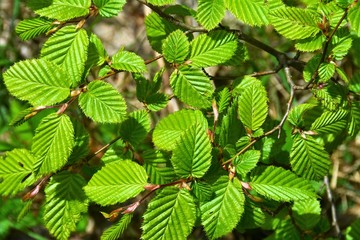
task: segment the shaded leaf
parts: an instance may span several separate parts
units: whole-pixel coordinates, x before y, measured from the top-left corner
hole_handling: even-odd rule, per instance
[[[120,238],[123,233],[127,228],[131,222],[132,218],[133,218],[133,214],[126,214],[121,217],[121,219],[116,224],[105,230],[101,236],[100,240],[116,240]]]
[[[140,143],[143,141],[147,134],[150,130],[150,118],[148,114],[145,110],[138,110],[140,111],[135,111],[131,113],[130,112],[129,118],[124,121],[121,123],[120,132],[120,136],[121,136],[123,140],[128,142],[135,147]]]

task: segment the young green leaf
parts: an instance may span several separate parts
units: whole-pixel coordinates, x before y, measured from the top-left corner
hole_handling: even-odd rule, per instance
[[[195,181],[192,184],[192,191],[195,196],[199,201],[204,203],[212,199],[213,193],[213,191],[211,185],[205,182]]]
[[[264,1],[254,0],[234,0],[225,0],[226,6],[239,20],[250,25],[254,26],[258,26],[265,25],[269,24],[268,16],[268,11]]]
[[[57,64],[63,68],[69,75],[72,81],[72,87],[76,86],[82,79],[81,78],[85,67],[85,63],[87,58],[87,53],[89,42],[87,34],[85,30],[81,29],[77,30],[75,26],[67,26],[62,28],[58,31],[45,42],[43,47],[41,51],[41,57]]]
[[[343,109],[336,111],[326,111],[318,118],[314,121],[311,127],[311,130],[316,132],[319,133],[338,133],[345,129],[347,125],[348,119],[348,111],[346,110],[341,110]]]
[[[242,176],[243,177],[245,177],[247,173],[251,171],[256,165],[259,160],[261,155],[260,151],[256,150],[249,150],[242,154],[237,158],[233,161],[233,165],[236,167],[236,172]]]
[[[65,171],[53,176],[45,189],[46,201],[45,205],[44,218],[45,226],[50,230],[48,231],[58,239],[68,239],[71,233],[76,230],[76,225],[81,218],[81,214],[87,211],[88,204],[88,200],[85,195],[83,189],[86,183],[82,176]]]
[[[207,108],[211,106],[211,98],[214,91],[213,86],[210,81],[208,77],[199,69],[193,68],[189,66],[182,66],[173,72],[170,78],[170,83],[175,95],[181,100],[185,103],[191,106],[201,108]]]
[[[360,5],[358,1],[355,6],[351,8],[348,15],[348,19],[351,25],[351,29],[358,35],[356,36],[360,36],[360,15],[358,14],[360,10]]]
[[[225,111],[228,107],[230,103],[231,95],[229,88],[225,87],[224,89],[217,93],[216,100],[218,108],[218,112],[221,113]]]
[[[239,120],[237,116],[237,113],[238,105],[236,100],[235,102],[233,102],[232,106],[227,109],[227,111],[226,115],[222,118],[220,131],[219,138],[219,143],[222,147],[226,147],[229,144],[235,145],[235,144],[243,134],[245,134],[244,128],[238,126],[242,126],[242,124],[240,120]]]
[[[146,1],[154,5],[161,6],[173,3],[175,1],[173,0],[148,0]]]
[[[293,223],[290,219],[289,219],[281,221],[277,226],[276,229],[274,236],[274,239],[286,239],[299,240],[303,239],[300,233],[297,229]]]
[[[153,141],[156,146],[160,149],[171,151],[175,148],[177,143],[181,136],[185,131],[193,126],[198,124],[204,128],[202,129],[207,129],[208,125],[206,120],[201,112],[197,110],[184,110],[179,111],[169,115],[161,120],[157,125],[153,133]]]
[[[201,178],[206,172],[209,168],[211,164],[211,149],[212,151],[210,140],[206,132],[202,125],[197,124],[192,126],[183,133],[178,141],[176,146],[173,150],[173,154],[171,160],[175,172],[179,177],[184,178],[191,176],[195,178]]]
[[[347,104],[347,100],[346,96],[348,92],[348,91],[347,87],[343,86],[340,84],[335,83],[331,81],[329,81],[326,85],[325,87],[319,87],[318,89],[314,89],[314,95],[321,103],[325,108],[331,111],[335,111],[339,109],[339,107],[345,107]]]
[[[163,184],[168,183],[172,180],[176,179],[176,176],[174,170],[168,157],[162,152],[157,150],[151,149],[144,151],[141,156],[144,161],[144,166],[152,184]]]
[[[303,104],[302,104],[292,108],[289,114],[287,119],[293,126],[298,128],[302,128],[304,124],[303,117],[304,113],[309,110],[317,106],[315,104],[311,104],[305,103]]]
[[[118,15],[118,14],[122,9],[126,2],[126,0],[94,0],[94,5],[98,8],[99,12],[99,14],[103,17],[113,17]]]
[[[16,32],[22,40],[28,40],[47,32],[55,26],[54,21],[50,19],[39,17],[35,18],[33,18],[27,19],[20,21],[16,28]]]
[[[146,106],[148,110],[156,112],[166,107],[169,101],[169,99],[167,95],[162,93],[156,93],[154,94],[146,97],[146,98],[144,102],[146,105]]]
[[[89,13],[89,9],[91,5],[91,0],[54,0],[50,1],[46,1],[43,7],[41,8],[37,8],[35,11],[36,14],[46,17],[56,19],[60,21],[64,21],[78,17],[84,16],[88,14]]]
[[[34,165],[34,171],[38,173],[38,175],[42,175],[50,173],[55,172],[65,165],[66,162],[70,156],[72,149],[74,145],[74,129],[69,116],[65,115],[57,115],[56,113],[52,113],[43,119],[39,125],[36,129],[32,147],[31,152],[37,157],[37,161]]]
[[[330,161],[328,153],[323,149],[325,148],[315,141],[311,136],[307,136],[305,140],[302,136],[298,134],[293,138],[293,143],[290,154],[290,159],[292,168],[298,175],[311,180],[317,180],[321,179],[328,173],[331,162]]]
[[[190,233],[195,223],[196,215],[195,203],[193,198],[185,188],[180,189],[175,187],[166,187],[153,199],[151,200],[147,209],[144,215],[144,221],[142,227],[143,230],[142,239],[147,240],[154,240],[181,239],[185,240]]]
[[[312,52],[321,49],[323,44],[326,39],[324,35],[323,34],[319,34],[314,37],[307,38],[298,40],[295,46],[297,50],[305,52]]]
[[[141,57],[136,54],[132,52],[125,51],[121,49],[112,57],[111,67],[118,70],[121,70],[130,72],[141,73],[146,71],[146,67],[144,61]]]
[[[221,21],[224,18],[226,9],[224,0],[199,0],[196,18],[201,25],[207,30],[211,30],[217,26]]]
[[[132,146],[136,147],[142,141],[143,141],[147,134],[150,130],[150,118],[148,114],[145,110],[141,110],[139,111],[135,111],[131,113],[130,112],[129,118],[122,122],[121,124],[120,131],[120,135],[124,141],[129,142]]]
[[[332,63],[321,63],[321,64],[318,71],[321,83],[322,82],[327,82],[335,73],[335,68],[336,68],[334,64]]]
[[[89,145],[90,139],[89,134],[86,130],[84,126],[78,121],[73,121],[74,133],[74,144],[73,149],[69,158],[67,164],[72,164],[77,162],[86,156],[89,152]]]
[[[148,177],[144,168],[136,163],[130,160],[124,160],[110,163],[106,165],[93,176],[87,185],[84,189],[87,196],[94,202],[103,206],[110,205],[123,202],[131,198],[136,196],[140,193],[145,190],[144,187],[147,183],[147,179]]]
[[[33,165],[36,161],[36,158],[32,155],[25,149],[15,149],[6,153],[4,158],[0,157],[0,195],[4,196],[13,195],[22,190],[36,181],[36,179],[33,174]]]
[[[80,95],[79,100],[79,104],[85,115],[93,119],[94,121],[104,123],[119,123],[125,118],[126,114],[126,104],[123,98],[115,88],[111,84],[101,81],[92,81],[87,87],[86,91]]]
[[[162,48],[163,53],[164,57],[168,62],[172,63],[179,64],[183,63],[189,52],[190,43],[189,43],[186,35],[180,30],[173,31],[175,32],[170,33],[168,37],[163,41]]]
[[[245,199],[244,195],[240,181],[236,177],[232,180],[229,179],[228,176],[222,176],[214,183],[212,187],[215,192],[215,198],[201,206],[201,219],[207,235],[210,239],[215,239],[220,237],[230,232],[236,226],[240,219],[244,211],[244,205]]]
[[[214,66],[218,64],[224,63],[232,58],[238,46],[238,41],[237,37],[233,34],[225,31],[219,30],[215,30],[217,31],[212,31],[207,34],[202,34],[196,38],[191,42],[191,52],[189,60],[192,66],[197,67],[203,67]]]
[[[90,70],[93,66],[100,66],[108,59],[108,55],[100,39],[95,34],[91,34],[89,39],[88,52],[87,60],[85,64],[85,69],[83,72],[82,78],[86,78]]]
[[[279,167],[269,166],[271,167],[259,167],[252,171],[252,177],[250,185],[255,191],[267,198],[272,199],[276,201],[283,201],[288,202],[298,200],[302,200],[312,198],[316,196],[313,188],[310,182],[304,179],[298,177],[290,171]]]
[[[120,238],[123,233],[127,228],[131,222],[132,218],[133,218],[133,214],[126,214],[121,217],[120,221],[116,223],[116,224],[105,230],[101,236],[100,240],[116,240]]]
[[[305,230],[309,230],[313,228],[320,220],[321,209],[319,201],[316,199],[307,199],[309,200],[301,201],[295,201],[293,206],[292,207],[292,216],[293,216],[296,223],[301,229]]]
[[[33,106],[52,105],[62,101],[69,97],[70,93],[71,80],[69,78],[63,70],[52,62],[42,59],[34,59],[32,60],[27,60],[16,63],[3,74],[4,81],[7,88],[10,93],[21,100],[29,101]]]

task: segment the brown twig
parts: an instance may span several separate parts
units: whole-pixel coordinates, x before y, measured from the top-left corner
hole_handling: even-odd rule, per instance
[[[329,180],[328,176],[325,176],[324,179],[324,183],[326,187],[326,189],[328,200],[331,205],[332,224],[335,228],[335,232],[336,232],[338,239],[341,239],[341,233],[339,225],[337,219],[337,217],[335,205],[333,199],[332,192],[330,188]]]

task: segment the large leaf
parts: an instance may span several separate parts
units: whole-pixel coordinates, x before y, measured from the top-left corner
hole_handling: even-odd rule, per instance
[[[82,176],[66,171],[53,176],[45,189],[46,201],[45,205],[44,218],[45,226],[49,229],[50,233],[58,239],[68,239],[72,231],[76,231],[76,225],[81,218],[81,214],[87,211],[88,200],[85,195],[83,189],[86,183]]]
[[[56,19],[60,21],[64,21],[78,17],[84,16],[88,14],[89,12],[89,8],[91,4],[91,0],[45,0],[47,1],[43,1],[41,8],[37,8],[35,11],[36,14],[46,17]]]
[[[237,18],[245,23],[255,26],[267,25],[269,22],[267,15],[268,15],[268,11],[264,1],[260,0],[225,0],[226,6]]]
[[[237,41],[238,41],[237,37],[233,34],[225,31],[220,30],[216,30],[208,33],[209,34],[202,34],[196,38],[191,42],[191,52],[189,60],[192,66],[199,67],[204,67],[213,66],[224,63],[233,57],[234,54],[237,49],[238,45]]]
[[[64,114],[59,116],[54,112],[43,119],[39,125],[36,129],[35,135],[33,139],[33,143],[31,151],[37,157],[37,161],[34,166],[34,170],[40,175],[55,172],[65,165],[66,161],[70,156],[72,149],[74,145],[74,129],[69,116]]]
[[[209,168],[211,164],[211,143],[206,131],[202,125],[196,124],[191,127],[184,132],[180,137],[175,148],[174,147],[173,154],[171,160],[174,167],[175,173],[182,178],[186,178],[190,176],[197,178],[201,178],[206,172]]]
[[[122,8],[126,2],[126,0],[94,0],[94,5],[98,8],[99,12],[99,14],[103,17],[113,17],[118,15],[118,14],[122,9]]]
[[[21,100],[29,101],[32,105],[37,106],[45,105],[48,106],[65,100],[70,94],[70,90],[71,82],[63,70],[53,63],[43,59],[33,59],[19,62],[15,64],[3,74],[5,84],[9,92],[13,95]]]
[[[195,204],[193,198],[185,188],[180,189],[175,187],[166,187],[151,201],[144,215],[144,221],[142,227],[143,230],[142,239],[147,240],[149,239],[160,240],[186,239],[190,233],[195,223],[196,215]]]
[[[39,36],[39,35],[47,32],[54,27],[53,20],[40,17],[36,17],[38,18],[32,18],[23,20],[18,24],[16,28],[16,32],[22,40],[28,40],[33,38]]]
[[[144,168],[133,161],[127,160],[110,163],[106,165],[93,176],[87,185],[84,189],[88,197],[93,201],[103,206],[108,205],[119,203],[123,202],[131,198],[136,196],[144,190],[144,187],[147,183],[147,179],[148,177]]]
[[[349,111],[343,110],[340,110],[336,111],[326,111],[318,118],[314,121],[310,129],[318,133],[325,133],[323,134],[330,133],[338,133],[345,129],[347,125],[348,119],[347,120],[348,112]]]
[[[214,89],[209,79],[200,69],[196,69],[189,66],[181,66],[180,68],[175,70],[172,74],[170,78],[170,83],[175,95],[181,100],[185,103],[191,106],[201,108],[206,108],[211,106],[211,100]]]
[[[126,112],[126,104],[123,98],[115,88],[110,84],[105,82],[99,81],[92,81],[87,87],[86,91],[80,95],[79,100],[79,104],[85,115],[91,118],[96,122],[117,123],[121,122],[125,118]]]
[[[250,86],[246,88],[244,92],[240,96],[238,104],[239,106],[238,111],[240,119],[247,128],[254,131],[261,127],[265,120],[267,116],[268,109],[267,102],[266,90],[265,89],[260,82],[256,81]]]
[[[136,111],[131,113],[128,119],[127,119],[121,123],[120,131],[120,135],[122,138],[122,140],[126,141],[133,145],[135,147],[142,141],[143,141],[147,134],[150,130],[150,118],[148,114],[145,110],[139,110],[141,111]]]
[[[291,201],[308,199],[316,196],[313,187],[309,181],[298,177],[295,174],[288,170],[283,169],[279,167],[269,166],[271,167],[259,167],[252,171],[252,177],[250,185],[255,191],[267,198],[272,199],[278,201],[283,201],[287,202]]]
[[[111,67],[115,68],[114,69],[138,73],[144,72],[146,71],[146,67],[144,61],[141,57],[136,54],[132,52],[125,51],[121,49],[121,50],[116,53],[112,58]]]
[[[212,187],[215,192],[215,198],[201,206],[201,219],[207,235],[210,239],[215,239],[220,237],[230,232],[236,226],[240,219],[244,211],[244,203],[245,199],[240,181],[235,177],[232,181],[226,176],[222,176],[214,183]]]
[[[0,159],[0,195],[5,196],[9,195],[13,195],[22,190],[27,186],[31,185],[35,180],[33,173],[33,165],[36,161],[36,158],[29,153],[26,149],[15,149],[6,153],[5,157]]]
[[[87,53],[89,42],[87,34],[85,30],[81,29],[77,30],[75,26],[66,26],[58,31],[45,42],[43,47],[41,51],[41,57],[46,59],[57,64],[63,68],[67,72],[70,77],[72,81],[72,86],[75,86],[82,80],[81,77],[85,67],[85,63],[87,58]]]
[[[176,176],[173,168],[168,157],[162,152],[157,150],[151,149],[144,151],[141,156],[144,162],[144,167],[146,170],[152,184],[163,184],[168,183],[173,180],[176,179]]]
[[[208,126],[207,122],[206,120],[201,112],[197,110],[182,110],[169,115],[160,121],[155,128],[153,135],[153,141],[156,146],[161,149],[170,151],[174,149],[183,132],[195,125],[200,124],[205,130]]]
[[[133,215],[134,214],[126,214],[124,215],[123,215],[120,221],[114,225],[109,228],[105,230],[101,236],[101,240],[115,240],[119,239],[131,222]]]
[[[293,142],[292,148],[290,154],[290,158],[292,169],[299,175],[307,179],[313,179],[318,180],[325,176],[328,172],[330,165],[329,155],[320,144],[315,141],[311,136],[307,136],[306,139],[299,135],[295,135]]]
[[[199,23],[204,26],[205,29],[210,30],[216,27],[224,17],[226,9],[224,0],[199,0],[198,5],[197,13],[196,17]]]
[[[303,39],[316,36],[320,32],[320,28],[316,24],[321,20],[316,18],[314,14],[308,10],[303,9],[299,8],[283,7],[270,12],[269,17],[273,26],[279,33],[285,37],[293,40],[296,39]]]
[[[189,43],[187,38],[185,34],[180,30],[175,30],[177,31],[172,32],[164,41],[162,46],[163,54],[166,60],[171,63],[179,64],[183,63],[189,52],[190,43]]]

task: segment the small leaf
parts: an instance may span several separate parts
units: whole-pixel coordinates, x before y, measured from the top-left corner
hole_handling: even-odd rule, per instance
[[[240,181],[235,177],[232,182],[227,176],[222,176],[214,183],[212,187],[215,192],[215,198],[201,206],[201,219],[207,235],[210,239],[215,239],[220,237],[230,232],[236,226],[240,219],[244,211],[244,205],[245,199]]]
[[[144,221],[142,227],[143,230],[142,239],[146,240],[151,239],[158,240],[175,239],[186,239],[190,233],[195,223],[196,215],[195,203],[193,198],[187,190],[183,188],[181,189],[174,187],[166,187],[153,199],[151,200],[147,209],[144,215]]]
[[[233,161],[233,165],[236,167],[236,172],[240,174],[243,177],[245,177],[247,173],[251,171],[256,165],[259,160],[261,155],[260,151],[256,150],[249,150],[242,154],[237,158]]]
[[[81,94],[79,98],[79,104],[85,115],[91,118],[97,122],[118,123],[122,121],[125,117],[126,113],[126,104],[123,98],[119,93],[113,86],[108,83],[96,80],[90,83],[87,87],[87,91]]]
[[[305,113],[309,110],[317,106],[315,104],[311,104],[305,103],[303,104],[302,104],[292,108],[290,112],[287,120],[295,127],[300,128],[302,128],[304,123],[303,118],[304,113]]]
[[[210,30],[211,30],[217,26],[223,18],[224,18],[226,9],[224,0],[199,0],[196,18],[200,24],[204,26],[205,29]]]
[[[179,64],[183,63],[189,52],[190,43],[189,43],[187,38],[185,34],[180,30],[177,30],[173,32],[163,41],[162,48],[163,54],[166,60],[171,63]]]
[[[111,65],[114,69],[138,73],[144,72],[146,71],[146,67],[143,59],[135,53],[122,50],[120,50],[112,57],[112,61]]]
[[[292,216],[293,216],[295,221],[296,221],[297,226],[304,230],[311,230],[320,220],[321,209],[319,201],[315,199],[307,199],[309,200],[301,201],[295,201],[293,206],[292,207]]]
[[[225,111],[228,107],[230,103],[231,95],[229,90],[230,89],[226,87],[218,93],[216,99],[217,104],[218,108],[218,112],[221,113]]]
[[[103,206],[110,205],[123,202],[131,198],[136,196],[144,190],[144,187],[147,183],[147,179],[148,177],[144,168],[136,163],[129,160],[124,160],[110,163],[106,165],[93,176],[87,185],[84,189],[87,196],[94,202]]]
[[[135,111],[131,113],[130,112],[129,118],[122,122],[121,124],[120,131],[120,135],[124,141],[125,141],[129,142],[132,146],[136,147],[137,145],[143,141],[147,134],[150,130],[150,118],[148,114],[145,110],[141,110],[139,111]]]
[[[133,214],[127,214],[123,215],[119,222],[118,222],[114,225],[104,231],[100,239],[103,240],[116,240],[120,238],[123,233],[127,228],[131,222],[132,218],[133,218]]]
[[[126,2],[126,0],[94,0],[94,5],[98,8],[99,12],[99,14],[103,17],[113,17],[118,15],[118,14],[122,9]]]
[[[38,18],[33,18],[27,19],[20,21],[16,28],[16,32],[22,40],[28,40],[38,36],[44,33],[46,33],[56,25],[54,23],[53,25],[53,20],[40,17],[36,17]]]
[[[330,63],[321,63],[321,64],[318,71],[321,82],[327,82],[335,73],[335,68],[336,68],[334,64]]]
[[[168,95],[160,93],[156,93],[154,94],[149,96],[145,98],[146,107],[151,111],[157,112],[166,107],[169,101]]]
[[[5,72],[3,76],[6,87],[10,93],[21,100],[29,101],[32,105],[37,106],[45,105],[48,106],[62,101],[69,97],[71,82],[63,70],[53,63],[43,59],[33,59],[16,63]]]

